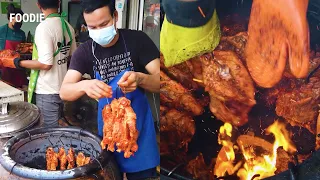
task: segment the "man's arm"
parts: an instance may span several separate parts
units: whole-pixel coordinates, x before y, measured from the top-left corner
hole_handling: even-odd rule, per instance
[[[62,100],[70,101],[74,101],[76,100],[85,94],[85,91],[83,91],[83,81],[81,81],[82,75],[78,71],[74,70],[68,70],[61,87],[60,92],[60,96]]]
[[[126,92],[131,92],[133,91],[139,86],[144,89],[150,92],[159,93],[160,91],[160,61],[159,59],[155,59],[147,64],[145,68],[150,73],[148,74],[147,74],[139,72],[128,72],[123,75],[123,77],[119,80],[118,85],[121,86],[123,91]]]
[[[36,60],[24,60],[20,61],[20,66],[25,68],[39,70],[50,70],[52,67],[52,65],[43,64]]]
[[[81,73],[75,70],[68,70],[68,71],[65,77],[60,90],[60,96],[62,100],[70,101],[74,101],[78,99],[85,94],[94,99],[99,99],[103,97],[112,97],[112,91],[111,87],[104,83],[104,82],[96,80],[85,80],[81,81],[82,77]]]
[[[140,80],[138,84],[138,86],[139,86],[151,92],[158,93],[160,92],[160,61],[159,59],[155,59],[148,64],[146,65],[146,69],[149,73],[150,75],[142,73],[138,73],[138,76]]]

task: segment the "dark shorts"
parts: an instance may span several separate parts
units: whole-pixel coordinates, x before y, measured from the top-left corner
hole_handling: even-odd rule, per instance
[[[143,171],[132,173],[126,173],[126,176],[128,180],[144,180],[150,178],[155,178],[160,177],[157,172],[156,169],[157,168],[150,168],[152,169],[148,169]]]
[[[35,94],[36,98],[36,104],[40,111],[43,121],[43,126],[46,127],[58,127],[58,120],[62,117],[63,109],[63,102],[58,94]]]

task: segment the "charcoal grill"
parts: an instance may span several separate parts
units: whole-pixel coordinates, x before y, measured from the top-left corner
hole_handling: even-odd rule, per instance
[[[100,145],[101,139],[89,132],[79,128],[73,127],[69,127],[65,128],[39,128],[28,131],[27,130],[10,139],[2,148],[0,152],[0,162],[3,167],[12,174],[25,178],[32,179],[105,179],[120,180],[120,172],[111,152],[103,151]],[[46,168],[46,159],[45,161],[46,149],[52,146],[57,153],[60,147],[64,147],[66,151],[71,147],[75,150],[75,155],[80,151],[91,158],[90,163],[84,166],[67,170],[47,171]]]

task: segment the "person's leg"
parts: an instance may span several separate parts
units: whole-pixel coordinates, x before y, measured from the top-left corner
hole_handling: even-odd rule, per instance
[[[36,104],[39,108],[44,121],[43,126],[46,127],[58,127],[58,121],[61,115],[61,103],[62,103],[61,99],[56,97],[56,95],[48,95],[36,94]]]
[[[159,176],[156,170],[156,168],[150,168],[152,169],[148,169],[143,171],[132,173],[126,173],[126,176],[128,180],[142,180],[150,178],[155,178]]]

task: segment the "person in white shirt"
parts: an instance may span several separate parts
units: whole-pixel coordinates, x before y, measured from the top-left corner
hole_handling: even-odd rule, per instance
[[[36,70],[40,70],[39,75],[36,81],[35,91],[35,98],[36,104],[39,108],[43,117],[45,127],[58,127],[58,121],[61,117],[63,109],[63,101],[60,99],[59,92],[62,82],[67,71],[67,64],[72,54],[76,49],[75,35],[74,30],[70,24],[64,20],[58,12],[60,4],[60,0],[38,0],[38,6],[45,16],[45,20],[38,25],[35,32],[35,43],[38,54],[38,60],[21,60],[18,64],[19,68],[27,68]]]

